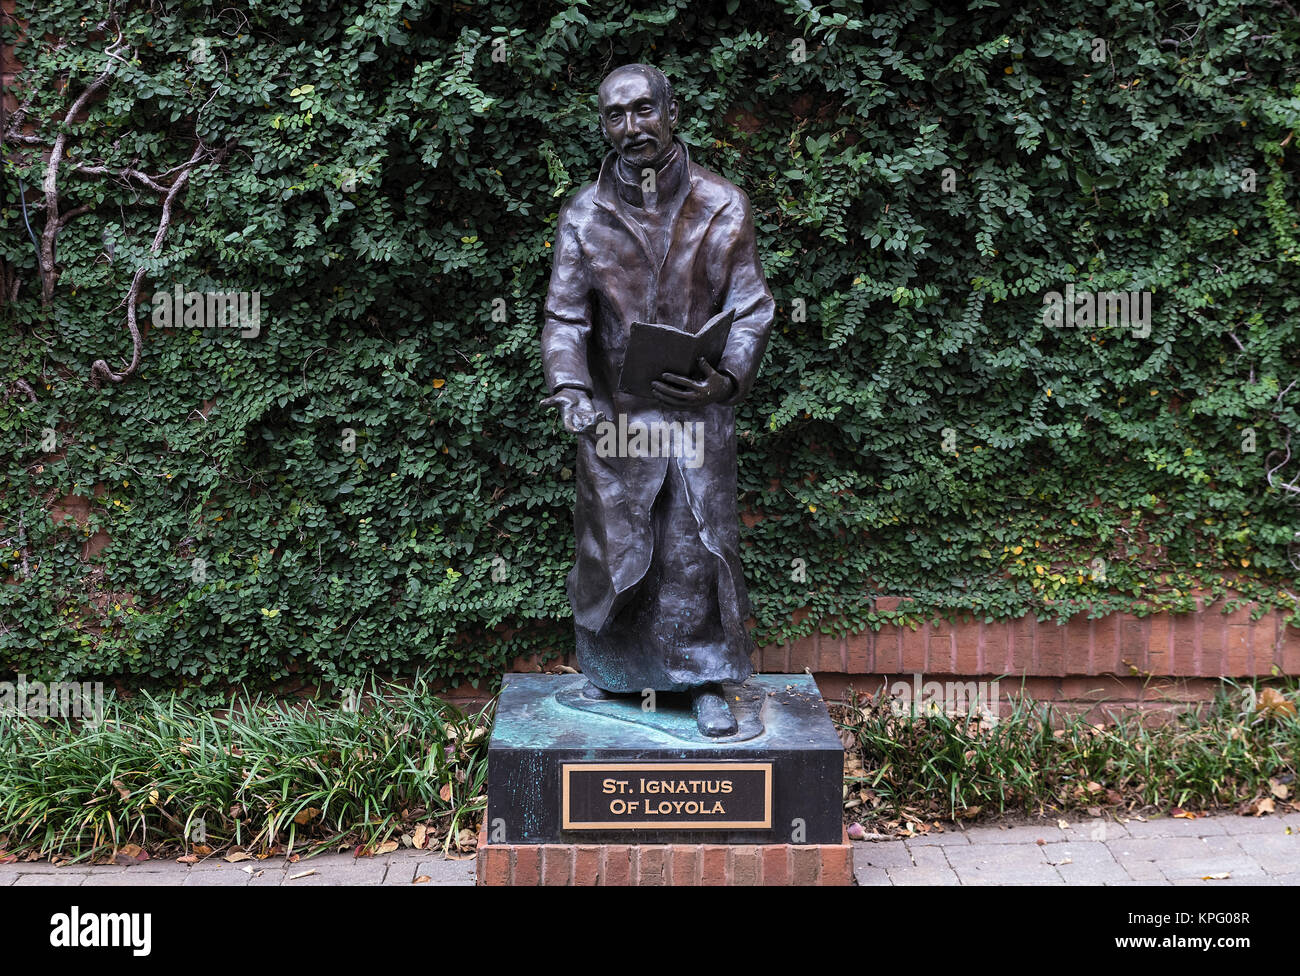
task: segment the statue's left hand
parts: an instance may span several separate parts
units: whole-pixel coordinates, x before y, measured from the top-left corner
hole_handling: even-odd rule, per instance
[[[702,356],[696,363],[703,378],[695,379],[665,372],[658,381],[653,381],[650,386],[659,400],[673,406],[699,406],[724,400],[730,397],[735,389],[735,382],[729,375],[717,371]]]

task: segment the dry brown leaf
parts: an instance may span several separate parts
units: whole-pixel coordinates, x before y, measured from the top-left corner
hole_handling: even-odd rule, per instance
[[[1287,800],[1289,796],[1290,790],[1288,786],[1275,779],[1270,779],[1270,790],[1273,796],[1278,799]]]
[[[1275,802],[1272,798],[1264,797],[1245,802],[1238,809],[1238,813],[1243,816],[1253,816],[1257,817],[1266,814],[1270,814],[1275,812]]]
[[[423,824],[418,824],[414,829],[412,838],[413,846],[417,849],[424,849],[427,841],[427,827]]]
[[[413,884],[421,884],[430,882],[431,880],[430,876],[424,875],[420,875],[413,880]]]
[[[439,795],[444,803],[451,801],[452,793],[452,789],[450,783],[447,783],[442,786],[439,791]]]
[[[1174,807],[1171,811],[1171,816],[1174,818],[1191,819],[1197,819],[1198,815],[1197,813],[1185,810],[1180,807]]]
[[[225,856],[223,859],[229,863],[236,863],[247,860],[252,860],[253,856],[246,851],[240,850],[236,850]]]
[[[1297,713],[1296,705],[1274,688],[1264,688],[1257,700],[1255,712],[1266,712],[1273,717],[1286,716],[1295,717]]]
[[[1202,876],[1200,880],[1224,880],[1230,878],[1230,872],[1221,872],[1218,873]]]
[[[380,855],[391,853],[397,850],[400,844],[397,841],[390,840],[382,843],[375,850],[375,854]]]
[[[199,857],[193,854],[187,854],[176,858],[176,863],[189,864],[193,864],[199,862]]]
[[[301,826],[305,825],[321,813],[320,809],[313,807],[307,807],[298,813],[293,819],[294,823]]]

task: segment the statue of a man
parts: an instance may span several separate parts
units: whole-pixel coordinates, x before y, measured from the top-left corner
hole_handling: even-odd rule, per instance
[[[566,584],[575,619],[578,665],[589,681],[583,693],[594,698],[654,691],[689,693],[700,732],[714,737],[733,734],[737,726],[719,683],[750,677],[752,644],[744,625],[750,610],[739,553],[734,408],[750,391],[769,336],[775,308],[759,260],[748,198],[738,187],[691,161],[685,144],[673,134],[679,110],[666,76],[654,67],[630,63],[611,72],[599,86],[600,129],[612,146],[595,181],[572,196],[560,211],[541,344],[549,396],[542,404],[560,408],[565,429],[577,435],[575,531],[577,557]],[[729,311],[734,315],[719,361],[699,358],[691,375],[665,371],[643,396],[620,391],[619,380],[633,322],[665,324],[695,334],[715,315]],[[610,450],[613,430],[651,430],[650,443]],[[686,450],[655,450],[655,430],[663,447],[675,430]]]

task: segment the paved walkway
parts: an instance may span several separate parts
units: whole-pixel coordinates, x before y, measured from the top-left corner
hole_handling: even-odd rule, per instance
[[[1300,813],[1256,818],[1228,815],[1194,819],[1102,820],[1075,822],[1062,829],[1056,820],[1006,828],[990,824],[900,841],[856,842],[853,862],[858,883],[865,886],[914,885],[1300,885]]]
[[[1300,814],[1254,818],[1227,815],[1208,818],[1073,822],[1063,829],[1055,819],[1017,827],[979,826],[903,840],[860,841],[854,844],[854,868],[859,885],[1300,885]],[[157,859],[127,866],[52,866],[45,862],[0,864],[0,886],[60,885],[65,886],[140,885],[228,886],[381,885],[390,886],[473,885],[475,859],[446,859],[438,853],[407,851],[358,860],[349,854],[323,855],[289,865],[279,858],[230,864],[218,858],[190,866]]]

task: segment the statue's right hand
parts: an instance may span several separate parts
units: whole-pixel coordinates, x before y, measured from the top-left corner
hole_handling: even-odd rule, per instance
[[[540,405],[544,407],[559,407],[562,421],[566,430],[574,434],[592,431],[597,424],[606,419],[603,413],[596,410],[589,396],[583,391],[571,388],[564,388],[542,401]]]

